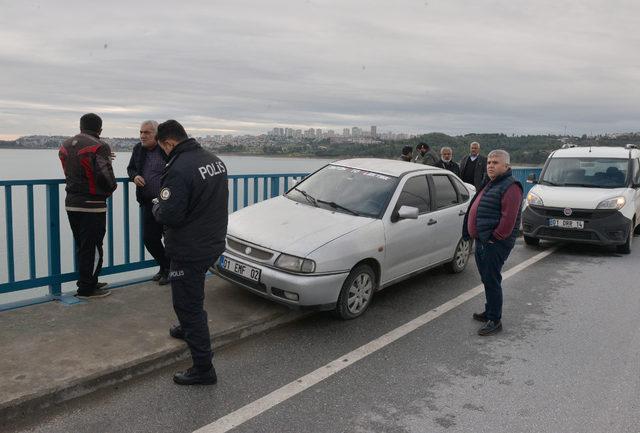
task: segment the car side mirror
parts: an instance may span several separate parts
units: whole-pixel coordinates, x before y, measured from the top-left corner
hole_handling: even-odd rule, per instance
[[[398,218],[401,219],[417,219],[418,217],[419,211],[417,207],[402,205],[398,211]]]
[[[537,177],[535,173],[530,173],[527,178],[526,182],[530,184],[537,184],[538,182]]]

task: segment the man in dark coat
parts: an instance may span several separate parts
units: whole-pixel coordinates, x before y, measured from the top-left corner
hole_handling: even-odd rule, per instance
[[[485,181],[487,160],[484,156],[480,155],[480,145],[477,141],[470,144],[470,154],[461,159],[460,166],[460,177],[465,182],[474,185],[478,191]]]
[[[170,329],[171,336],[185,340],[189,347],[194,365],[184,372],[174,374],[174,382],[181,385],[204,384],[213,384],[218,381],[212,362],[213,355],[206,311],[204,309],[204,290],[205,274],[224,251],[228,217],[228,195],[227,172],[225,165],[217,156],[206,150],[194,139],[189,138],[181,124],[174,120],[169,120],[158,125],[157,136],[158,143],[168,156],[168,160],[159,195],[154,204],[153,213],[158,222],[165,226],[165,241],[167,255],[171,259],[169,276],[172,290],[173,306],[180,324]]]
[[[452,159],[453,153],[452,148],[446,146],[441,148],[441,158],[439,162],[434,166],[446,169],[452,172],[458,176],[460,176],[460,169],[458,164]]]
[[[140,125],[140,142],[134,146],[130,161],[127,170],[130,180],[136,184],[136,198],[142,209],[143,231],[143,238],[145,247],[160,266],[159,272],[154,275],[152,279],[162,285],[168,284],[169,263],[162,240],[163,232],[163,226],[155,220],[152,211],[153,204],[152,200],[159,196],[162,175],[166,164],[166,154],[157,144],[156,135],[158,123],[152,120],[147,120]]]
[[[109,295],[110,291],[102,289],[107,283],[98,283],[98,277],[102,268],[103,258],[103,241],[106,231],[106,221],[107,201],[117,186],[111,163],[112,154],[109,145],[99,138],[102,131],[102,119],[94,113],[87,113],[80,118],[80,134],[65,140],[59,150],[59,158],[62,164],[66,182],[66,193],[65,206],[75,242],[75,252],[79,275],[77,286],[77,298],[99,298]]]
[[[475,259],[485,290],[486,303],[483,313],[473,313],[473,319],[485,323],[478,331],[479,336],[492,335],[502,330],[501,320],[503,299],[501,270],[515,243],[519,228],[523,190],[522,185],[512,176],[509,154],[503,150],[494,150],[488,154],[487,172],[489,181],[476,194],[469,205],[463,226],[463,239],[475,239]]]
[[[415,163],[419,163],[421,164],[434,166],[439,161],[439,157],[435,150],[431,149],[431,148],[427,143],[421,142],[415,147],[418,153],[414,160]]]

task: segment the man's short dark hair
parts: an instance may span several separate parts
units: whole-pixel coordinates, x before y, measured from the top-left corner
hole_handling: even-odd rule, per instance
[[[416,149],[419,149],[424,148],[429,149],[429,145],[423,142],[420,142],[416,147]]]
[[[168,120],[164,122],[159,124],[157,130],[157,141],[163,141],[167,139],[172,139],[181,142],[189,138],[184,128],[180,123],[175,120]]]
[[[102,127],[102,119],[97,115],[93,113],[88,113],[83,115],[80,119],[80,131],[88,131],[97,133],[101,131]]]
[[[412,146],[408,145],[402,148],[402,155],[407,155],[411,154],[413,149]]]

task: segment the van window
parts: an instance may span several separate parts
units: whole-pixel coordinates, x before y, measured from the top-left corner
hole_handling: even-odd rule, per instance
[[[613,158],[551,158],[541,176],[539,183],[544,185],[561,186],[575,186],[601,188],[614,188],[626,186],[628,177],[629,163],[629,159]]]

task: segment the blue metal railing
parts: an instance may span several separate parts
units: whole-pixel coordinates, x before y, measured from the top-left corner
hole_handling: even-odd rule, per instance
[[[61,203],[63,179],[48,179],[44,180],[16,180],[0,181],[0,187],[4,188],[4,211],[6,256],[4,260],[7,266],[5,276],[0,271],[0,294],[48,286],[48,296],[38,298],[38,302],[62,298],[62,284],[77,280],[77,266],[72,238],[64,214],[64,207]],[[108,202],[105,264],[101,274],[108,275],[138,270],[156,266],[155,261],[146,259],[143,240],[141,210],[135,201],[135,195],[129,192],[136,187],[126,178],[117,178],[118,188]],[[229,175],[229,208],[231,212],[262,200],[277,196],[289,189],[292,180],[301,180],[306,173]],[[540,174],[541,168],[518,168],[513,170],[513,174],[525,187],[525,193],[533,186],[525,182],[529,173]],[[137,234],[138,240],[135,244],[138,254],[132,254],[131,229],[131,210],[137,208]],[[38,269],[38,257],[42,257],[43,248],[46,252],[46,273]],[[14,222],[26,220],[26,225],[21,232],[17,231]],[[47,239],[37,240],[37,229],[41,231],[43,225]],[[16,253],[16,239],[21,239],[23,243]],[[26,203],[16,207],[18,197]],[[22,218],[14,219],[16,208]],[[45,202],[44,210],[36,204]],[[27,194],[13,194],[19,190],[23,191]],[[116,249],[116,243],[121,244],[121,249]]]
[[[66,218],[62,216],[64,208],[61,198],[65,193],[60,191],[65,182],[61,179],[17,180],[0,181],[0,187],[4,189],[4,210],[6,257],[6,275],[0,277],[0,294],[48,286],[49,295],[38,299],[38,302],[62,298],[62,283],[77,280],[77,267],[72,241],[65,247],[62,242],[62,225],[66,224]],[[156,266],[155,261],[146,259],[143,240],[141,211],[129,189],[134,187],[127,178],[117,178],[118,187],[113,197],[108,199],[107,230],[105,242],[105,262],[101,275],[107,275],[132,271]],[[229,175],[229,208],[231,212],[260,200],[279,195],[288,188],[291,181],[302,179],[307,173]],[[132,254],[131,229],[131,209],[138,207],[137,226],[137,255]],[[26,217],[26,227],[22,233],[17,233],[13,218],[17,215]],[[38,268],[37,253],[46,248],[47,263],[45,272]],[[36,229],[45,226],[46,239],[36,240]],[[44,195],[44,209],[37,205],[36,195]],[[24,240],[23,250],[16,250],[16,239]],[[62,258],[67,258],[71,263],[66,270]],[[19,206],[15,205],[18,197],[27,202]],[[116,243],[123,245],[120,251],[116,247]],[[15,194],[23,190],[27,194]],[[20,273],[15,267],[21,265]]]

